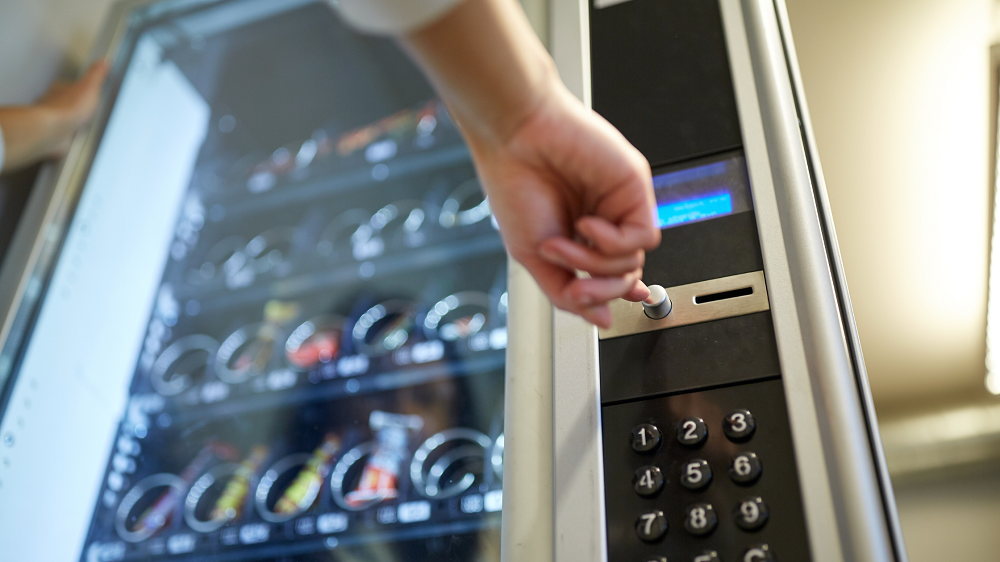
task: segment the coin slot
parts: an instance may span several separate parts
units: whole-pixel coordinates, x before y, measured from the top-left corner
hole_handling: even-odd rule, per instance
[[[703,304],[740,297],[753,295],[753,287],[745,287],[743,288],[705,295],[699,295],[694,298],[695,304]]]

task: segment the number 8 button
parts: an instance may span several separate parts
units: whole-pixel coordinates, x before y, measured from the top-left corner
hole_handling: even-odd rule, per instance
[[[689,533],[693,535],[700,536],[708,535],[714,530],[717,525],[718,520],[712,505],[708,503],[697,503],[688,507],[685,514],[684,529]]]
[[[748,410],[740,409],[732,412],[724,419],[723,424],[724,433],[731,441],[738,442],[748,440],[754,433],[756,426],[754,417]]]

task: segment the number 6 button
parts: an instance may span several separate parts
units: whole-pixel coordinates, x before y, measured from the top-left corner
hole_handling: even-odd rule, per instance
[[[677,440],[683,445],[690,447],[695,447],[701,445],[707,437],[708,433],[708,427],[702,419],[695,417],[689,417],[681,421],[677,427]]]
[[[752,452],[746,452],[740,454],[733,458],[729,471],[730,476],[733,481],[739,484],[748,485],[753,483],[760,477],[762,470],[762,466],[760,461],[756,454]]]
[[[635,526],[636,532],[639,538],[646,542],[657,542],[667,533],[668,525],[666,520],[662,511],[653,511],[644,514],[639,517]]]
[[[731,412],[724,420],[723,425],[724,432],[731,441],[738,442],[744,441],[750,438],[754,433],[756,426],[754,417],[748,410],[742,409]]]
[[[707,461],[700,459],[695,459],[682,465],[682,472],[680,482],[686,488],[692,490],[699,490],[707,486],[712,481],[712,471]]]

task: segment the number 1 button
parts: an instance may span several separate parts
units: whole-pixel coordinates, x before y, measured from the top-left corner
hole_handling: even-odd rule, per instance
[[[647,453],[656,449],[661,441],[661,435],[659,430],[656,426],[647,423],[638,425],[631,431],[630,438],[631,447],[637,452],[642,453]]]
[[[704,421],[700,418],[694,417],[689,417],[681,421],[677,427],[677,440],[683,445],[690,447],[695,447],[701,445],[707,437],[708,433],[708,428]]]
[[[667,533],[668,525],[666,520],[662,511],[653,511],[641,515],[637,521],[635,527],[638,537],[645,542],[657,542]]]

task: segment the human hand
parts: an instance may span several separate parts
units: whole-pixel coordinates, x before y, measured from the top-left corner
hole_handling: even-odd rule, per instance
[[[3,171],[11,170],[29,165],[43,159],[62,155],[69,147],[75,132],[93,115],[100,97],[101,88],[108,71],[107,62],[100,61],[93,64],[82,78],[75,82],[68,83],[56,82],[35,104],[0,108],[0,127],[3,131],[6,149]]]
[[[467,127],[465,133],[509,253],[527,268],[556,307],[575,313],[600,327],[610,327],[611,315],[607,302],[618,297],[639,302],[650,294],[640,280],[645,250],[656,248],[661,236],[653,221],[655,205],[649,166],[644,158],[616,129],[573,97],[554,76],[545,94],[518,127],[506,139],[476,134],[476,128]],[[575,270],[587,273],[590,277],[577,277]]]

